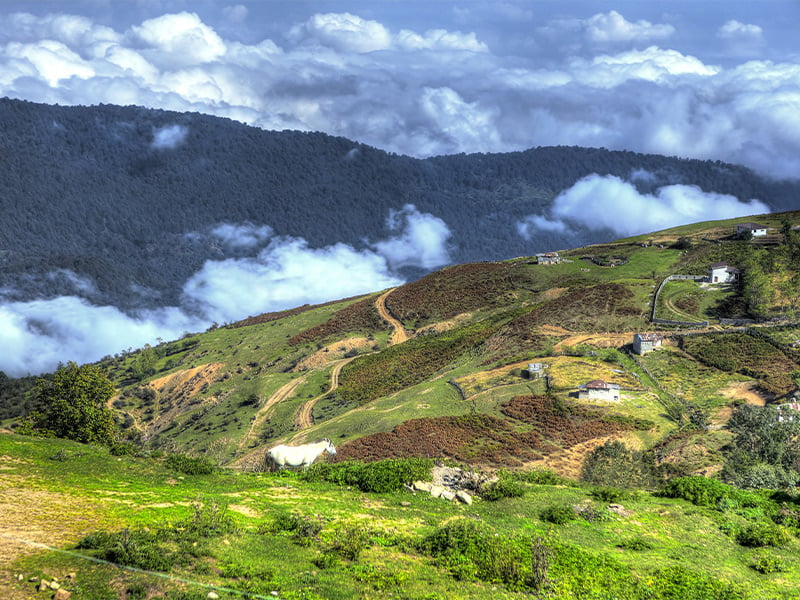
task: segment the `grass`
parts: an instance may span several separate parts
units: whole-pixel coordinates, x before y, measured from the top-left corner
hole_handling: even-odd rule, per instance
[[[719,306],[737,292],[729,286],[706,286],[693,281],[676,280],[667,282],[663,287],[659,297],[657,309],[657,317],[663,319],[695,321],[700,320],[712,320],[720,317]]]
[[[57,440],[37,440],[2,434],[0,452],[5,461],[3,490],[52,495],[38,506],[61,506],[66,496],[98,521],[62,519],[53,525],[64,533],[56,545],[69,547],[93,528],[119,532],[123,527],[152,529],[193,518],[196,501],[226,505],[237,531],[206,537],[184,567],[174,567],[170,574],[187,580],[268,596],[275,590],[283,598],[369,598],[392,593],[404,598],[525,598],[531,596],[502,584],[455,578],[449,566],[417,549],[416,543],[450,520],[468,517],[504,540],[519,535],[541,536],[557,553],[551,568],[555,575],[551,598],[578,598],[602,584],[622,598],[635,598],[625,591],[650,581],[654,593],[659,591],[667,567],[684,569],[693,576],[729,582],[750,590],[750,598],[791,598],[800,591],[800,572],[793,559],[800,547],[793,537],[785,546],[753,550],[740,545],[719,524],[730,522],[746,524],[750,519],[735,512],[694,506],[683,500],[657,498],[643,491],[624,499],[625,517],[611,513],[584,488],[520,483],[525,496],[465,506],[410,493],[367,494],[326,483],[305,482],[292,475],[237,475],[225,473],[179,478],[154,459],[109,456],[105,450]],[[1,567],[9,572],[24,574],[25,582],[9,584],[19,592],[29,587],[28,576],[78,573],[72,597],[118,599],[143,586],[153,594],[177,598],[181,587],[185,597],[204,597],[208,589],[86,562],[72,555],[40,550]],[[300,544],[287,533],[259,533],[261,524],[283,511],[322,520],[322,531],[307,544]],[[359,527],[367,532],[366,545],[355,560],[340,556],[323,569],[314,563]],[[561,525],[549,524],[538,515],[551,506],[593,506],[604,518],[592,521],[578,518]],[[764,556],[786,565],[786,572],[764,575],[749,566]],[[41,513],[33,513],[25,525],[35,537]],[[50,458],[63,450],[68,460],[55,462]],[[589,580],[585,566],[597,562]],[[649,544],[626,544],[638,538],[646,539]],[[569,566],[580,557],[583,568]]]

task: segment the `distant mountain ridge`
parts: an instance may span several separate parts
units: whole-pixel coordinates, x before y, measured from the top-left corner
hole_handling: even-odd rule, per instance
[[[63,107],[0,98],[0,286],[6,299],[17,300],[75,294],[128,309],[177,303],[183,283],[208,260],[240,256],[245,250],[221,246],[202,234],[221,223],[269,225],[274,235],[300,237],[316,248],[342,242],[360,248],[387,235],[386,217],[408,203],[443,220],[452,232],[450,255],[453,263],[501,259],[557,248],[572,247],[613,237],[580,229],[564,234],[541,230],[530,242],[516,234],[515,224],[528,215],[543,212],[557,194],[592,172],[628,177],[633,170],[646,169],[663,182],[683,182],[743,199],[759,198],[774,210],[791,208],[800,184],[767,181],[745,168],[721,163],[573,147],[537,148],[522,152],[447,156],[419,159],[391,154],[350,140],[318,133],[264,131],[231,120],[197,114],[121,106]],[[420,276],[425,270],[415,269],[406,275]]]

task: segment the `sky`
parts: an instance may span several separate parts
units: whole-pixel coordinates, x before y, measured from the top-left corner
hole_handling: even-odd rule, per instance
[[[800,172],[800,0],[661,0],[578,1],[562,0],[493,1],[396,0],[348,1],[269,0],[234,2],[210,0],[5,0],[0,3],[0,96],[66,105],[119,104],[198,112],[231,118],[260,128],[320,131],[345,137],[392,152],[420,157],[467,152],[504,152],[549,145],[579,145],[732,162],[774,178],[796,178]],[[17,303],[0,303],[0,343],[14,351],[0,357],[0,369],[15,374],[47,370],[62,360],[88,361],[133,346],[253,314],[380,289],[402,282],[396,270],[409,264],[432,269],[448,263],[449,226],[436,216],[400,206],[386,217],[390,235],[359,250],[342,244],[312,249],[305,240],[275,238],[268,223],[221,223],[215,232],[186,232],[190,235],[218,235],[222,242],[253,249],[250,257],[210,261],[184,284],[184,305],[135,315],[89,304],[78,288],[90,289],[94,282],[79,281],[74,296]],[[636,192],[635,179],[649,174],[635,172],[626,180],[591,175],[558,195],[547,214],[532,214],[512,233],[533,240],[539,231],[564,232],[575,224],[603,226],[622,236],[688,222],[767,212],[761,199],[738,199],[700,190],[690,182],[665,186],[646,196]],[[303,273],[327,273],[343,264],[365,275],[345,290],[340,276],[304,278]],[[187,134],[178,126],[159,132],[152,145],[167,149],[184,142]]]

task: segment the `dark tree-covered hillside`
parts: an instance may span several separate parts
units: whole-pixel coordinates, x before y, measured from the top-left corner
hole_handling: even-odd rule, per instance
[[[222,248],[207,236],[186,235],[224,223],[268,224],[276,234],[303,237],[313,248],[343,242],[359,247],[387,236],[387,214],[409,203],[444,220],[453,233],[451,257],[455,263],[506,258],[554,248],[575,247],[598,239],[598,232],[579,231],[566,235],[543,231],[531,242],[517,235],[514,227],[520,218],[543,211],[557,194],[591,172],[627,177],[633,169],[646,169],[666,181],[694,183],[709,191],[732,194],[742,199],[758,197],[775,209],[791,208],[799,187],[763,180],[745,168],[718,163],[573,147],[539,148],[514,153],[443,156],[423,160],[395,155],[342,138],[317,133],[263,131],[231,120],[197,114],[119,106],[63,107],[0,98],[0,287],[8,300],[74,293],[127,308],[175,303],[185,280],[207,260],[235,255],[236,250]],[[155,147],[155,132],[174,125],[180,142],[173,147]]]

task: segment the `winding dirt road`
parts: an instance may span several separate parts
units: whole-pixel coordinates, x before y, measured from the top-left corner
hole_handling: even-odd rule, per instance
[[[298,412],[295,418],[295,425],[297,428],[304,429],[313,425],[312,411],[314,406],[319,400],[337,389],[339,385],[339,376],[343,367],[354,359],[355,356],[335,361],[333,369],[331,373],[331,382],[328,390],[316,397],[304,403]]]
[[[391,336],[389,341],[390,345],[398,344],[406,341],[412,337],[404,327],[401,322],[392,316],[386,306],[386,298],[397,288],[392,288],[385,292],[376,299],[375,305],[381,317],[385,320],[390,323],[394,331]]]
[[[260,407],[255,416],[246,435],[239,442],[238,449],[240,450],[250,443],[255,435],[254,433],[264,422],[267,419],[269,411],[274,405],[285,400],[293,394],[297,387],[305,382],[305,377],[301,376],[286,383],[270,396],[270,398]]]

